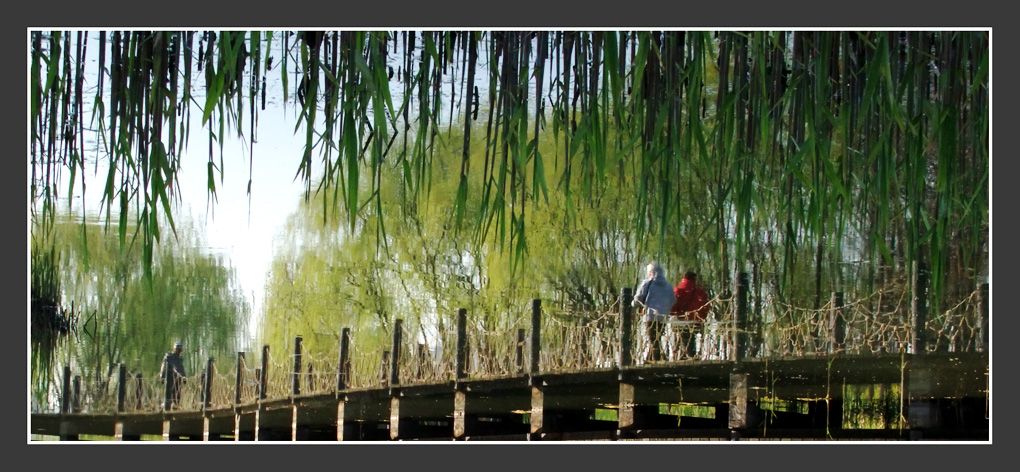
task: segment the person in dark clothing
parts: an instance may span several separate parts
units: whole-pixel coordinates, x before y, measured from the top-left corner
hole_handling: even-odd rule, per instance
[[[168,392],[171,405],[175,407],[179,405],[181,394],[181,387],[186,381],[186,376],[182,356],[183,344],[179,343],[175,343],[173,351],[165,354],[160,371],[160,377],[162,381],[169,382]]]
[[[682,279],[674,289],[675,301],[671,310],[672,317],[679,320],[689,322],[687,326],[681,329],[680,344],[684,354],[688,358],[693,357],[696,352],[696,342],[693,335],[701,326],[705,320],[710,308],[708,296],[704,289],[696,283],[697,275],[694,271],[687,271]]]

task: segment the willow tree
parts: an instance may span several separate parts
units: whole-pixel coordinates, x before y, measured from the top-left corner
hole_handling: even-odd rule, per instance
[[[614,185],[638,196],[630,221],[646,251],[660,259],[683,249],[666,235],[682,234],[699,249],[698,261],[724,288],[733,272],[751,269],[776,297],[816,303],[828,289],[862,290],[909,279],[915,261],[931,266],[933,303],[971,289],[987,269],[989,33],[985,31],[317,31],[278,32],[100,31],[96,42],[83,32],[35,31],[31,33],[31,200],[45,228],[59,193],[57,172],[84,175],[84,139],[99,140],[106,178],[102,191],[107,216],[116,211],[121,241],[129,225],[141,236],[145,268],[151,267],[152,248],[175,230],[172,218],[161,227],[179,197],[176,184],[181,152],[193,134],[186,117],[199,112],[208,137],[210,194],[226,173],[216,147],[228,132],[246,136],[254,147],[255,127],[265,102],[267,74],[280,74],[285,97],[301,109],[294,127],[305,139],[303,154],[295,159],[296,174],[328,211],[340,210],[352,230],[369,213],[376,233],[385,236],[388,222],[430,198],[435,141],[456,122],[464,128],[458,186],[452,205],[458,218],[466,218],[476,243],[492,238],[517,269],[533,242],[526,235],[532,209],[559,193],[567,203],[566,227],[570,228],[581,206]],[[85,97],[86,48],[98,48],[95,96]],[[563,147],[553,157],[539,151],[538,139],[550,133]],[[389,211],[379,196],[395,189],[407,196],[396,210]],[[468,180],[480,172],[481,185],[469,189]],[[383,179],[385,172],[399,172],[400,179]],[[484,146],[472,144],[480,132]]]
[[[238,287],[233,268],[219,256],[204,253],[202,233],[187,220],[178,233],[180,238],[161,244],[154,255],[151,281],[145,278],[140,244],[121,249],[116,233],[104,232],[102,223],[91,218],[82,223],[64,211],[57,215],[49,234],[51,251],[62,256],[55,268],[64,298],[74,302],[74,335],[63,342],[53,342],[49,349],[34,345],[31,372],[33,398],[42,406],[46,404],[49,390],[60,385],[57,371],[49,365],[53,362],[68,366],[89,385],[112,385],[117,366],[123,365],[132,373],[151,378],[158,374],[162,356],[176,342],[183,342],[189,354],[185,358],[187,373],[199,372],[209,357],[229,361],[235,355],[245,331],[246,299]]]

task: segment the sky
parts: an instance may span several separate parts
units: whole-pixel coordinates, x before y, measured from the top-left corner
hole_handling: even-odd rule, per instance
[[[222,254],[235,269],[242,291],[252,304],[249,329],[253,338],[263,302],[264,286],[275,248],[289,214],[296,210],[305,184],[294,179],[304,144],[303,136],[294,136],[293,104],[288,110],[267,105],[267,109],[260,112],[256,134],[258,141],[251,151],[246,143],[242,145],[236,137],[226,140],[223,149],[224,178],[217,191],[216,202],[209,203],[207,187],[208,146],[192,144],[182,158],[179,179],[182,201],[178,213],[187,214],[205,227],[205,239],[211,253]],[[196,127],[198,142],[203,144],[208,138]],[[247,190],[250,162],[252,183],[250,199]]]
[[[208,131],[201,123],[201,108],[193,105],[189,142],[180,158],[178,179],[180,202],[173,210],[176,220],[187,216],[205,230],[203,235],[208,253],[222,255],[226,263],[234,268],[241,290],[251,305],[248,324],[251,337],[255,336],[263,302],[264,286],[275,248],[282,242],[278,240],[288,216],[297,209],[305,184],[295,178],[304,144],[304,128],[295,133],[297,106],[292,100],[284,104],[279,71],[275,69],[268,75],[265,111],[260,109],[255,135],[257,140],[254,146],[249,146],[248,98],[244,98],[243,138],[229,132],[223,141],[222,153],[224,174],[222,182],[217,182],[217,201],[210,202],[207,187],[207,164],[209,160]],[[71,208],[91,214],[100,210],[101,191],[108,161],[99,151],[98,178],[93,172],[86,172],[86,189],[83,200],[77,198]],[[89,30],[89,45],[92,58],[86,66],[85,97],[94,96],[97,85],[96,75],[98,30]],[[92,169],[96,160],[95,145],[86,140],[86,170]],[[192,90],[195,95],[204,95],[204,86],[197,82]],[[250,199],[247,190],[250,163],[252,185]],[[219,165],[220,151],[217,143],[214,147],[215,159]],[[82,194],[79,186],[75,191],[76,196]],[[69,173],[65,170],[61,174],[65,179]]]

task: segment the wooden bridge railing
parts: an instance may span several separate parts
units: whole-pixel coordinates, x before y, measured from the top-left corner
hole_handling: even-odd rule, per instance
[[[433,331],[423,339],[405,334],[400,319],[393,325],[391,345],[384,353],[359,350],[350,330],[344,327],[338,346],[339,354],[303,350],[300,336],[295,339],[294,352],[274,359],[266,345],[257,361],[240,352],[235,359],[218,364],[210,357],[204,370],[187,377],[181,387],[180,402],[171,408],[184,411],[223,408],[264,400],[333,393],[343,389],[436,383],[445,381],[599,369],[646,364],[650,342],[659,342],[666,362],[716,360],[818,355],[984,351],[988,345],[988,288],[987,283],[956,304],[932,314],[909,293],[879,292],[860,300],[847,300],[842,292],[833,293],[826,305],[813,309],[791,306],[770,299],[755,305],[747,304],[747,286],[739,276],[734,293],[713,298],[707,321],[700,324],[669,323],[660,340],[648,339],[639,316],[629,306],[631,290],[625,288],[613,310],[605,313],[558,312],[543,308],[539,299],[533,302],[525,327],[516,324],[488,325],[460,309],[456,325]],[[147,378],[122,366],[110,378],[84,379],[65,367],[60,409],[66,413],[156,412],[166,409],[166,388],[158,377]],[[924,294],[924,277],[919,277],[911,290]]]

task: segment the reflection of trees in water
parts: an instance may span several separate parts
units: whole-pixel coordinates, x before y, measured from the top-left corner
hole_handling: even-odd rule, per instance
[[[140,374],[146,379],[157,377],[162,357],[176,341],[183,342],[186,372],[200,375],[209,356],[229,361],[235,355],[247,308],[246,300],[236,285],[233,270],[217,257],[203,252],[201,238],[189,222],[178,223],[178,240],[165,242],[154,255],[152,279],[146,279],[141,261],[143,255],[140,246],[130,246],[131,234],[126,235],[127,246],[123,248],[117,234],[104,231],[99,223],[85,222],[84,229],[80,222],[60,216],[48,234],[51,242],[47,246],[60,257],[51,274],[60,280],[63,302],[74,308],[63,312],[66,319],[57,325],[57,334],[65,325],[68,330],[60,343],[37,344],[34,337],[32,375],[34,396],[40,408],[55,408],[45,392],[60,388],[62,367],[70,366],[90,398],[102,398],[117,381],[118,367],[123,363],[132,377]],[[33,317],[32,332],[45,334],[46,322],[37,324]],[[52,362],[44,362],[48,354]]]

